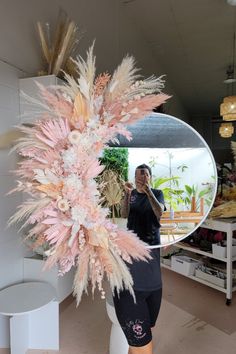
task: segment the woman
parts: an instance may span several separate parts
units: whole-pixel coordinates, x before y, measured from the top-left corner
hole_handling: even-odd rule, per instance
[[[135,261],[130,265],[128,264],[134,283],[134,290],[136,298],[136,304],[130,292],[125,290],[118,295],[116,293],[113,299],[117,317],[123,331],[127,339],[129,346],[129,354],[153,354],[152,337],[151,328],[154,327],[160,309],[162,293],[162,286],[160,266],[160,248],[151,249],[152,260],[148,262],[142,261]],[[165,209],[164,198],[162,191],[149,188],[150,184],[152,172],[149,166],[142,164],[135,169],[135,181],[136,189],[133,189],[131,183],[126,183],[125,188],[126,193],[122,213],[122,217],[128,217],[128,229],[134,231],[141,240],[152,246],[160,244],[160,220],[162,213]]]

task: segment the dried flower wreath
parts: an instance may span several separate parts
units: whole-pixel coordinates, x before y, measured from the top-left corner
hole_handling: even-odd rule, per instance
[[[133,232],[120,229],[107,218],[109,210],[101,206],[98,186],[95,179],[103,169],[98,160],[99,154],[109,141],[115,141],[118,133],[123,135],[128,139],[132,138],[126,126],[146,116],[154,108],[166,101],[170,97],[160,92],[164,85],[162,78],[151,77],[137,81],[138,77],[133,57],[125,57],[112,76],[106,73],[95,78],[95,59],[92,46],[87,53],[87,61],[79,57],[75,63],[79,74],[77,81],[65,73],[67,84],[63,86],[49,87],[40,86],[42,100],[30,100],[41,110],[33,127],[19,126],[24,135],[15,147],[16,151],[24,158],[15,172],[19,179],[17,187],[10,191],[22,191],[30,193],[30,198],[18,207],[18,211],[9,219],[9,224],[24,221],[22,228],[31,226],[25,238],[31,238],[37,247],[47,242],[50,246],[47,256],[46,268],[58,263],[62,275],[70,270],[73,265],[77,267],[74,283],[74,293],[79,304],[83,291],[87,291],[89,281],[91,281],[93,293],[97,286],[103,299],[106,295],[103,286],[104,275],[110,283],[112,291],[126,288],[134,295],[132,286],[133,281],[125,262],[132,262],[132,259],[143,260],[151,258],[145,244]]]

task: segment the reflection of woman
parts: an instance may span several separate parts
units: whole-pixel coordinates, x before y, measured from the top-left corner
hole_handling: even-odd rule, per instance
[[[160,248],[151,249],[152,260],[148,262],[142,261],[134,261],[132,265],[128,265],[134,281],[134,290],[136,298],[136,304],[130,292],[123,290],[119,295],[115,294],[113,298],[117,317],[129,344],[129,354],[152,354],[152,336],[151,329],[155,324],[160,308],[162,293],[162,286],[160,266]],[[138,236],[142,240],[150,245],[156,245],[160,244],[160,218],[164,209],[164,199],[162,191],[150,188],[151,170],[149,166],[144,164],[137,167],[135,173],[135,179],[136,189],[133,189],[131,183],[126,183],[125,188],[126,194],[122,212],[123,216],[128,218],[128,229],[134,231]]]

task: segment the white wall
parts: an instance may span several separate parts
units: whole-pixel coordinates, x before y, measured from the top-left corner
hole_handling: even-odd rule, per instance
[[[16,155],[14,154],[8,155],[10,149],[1,149],[0,152],[0,289],[1,289],[11,284],[22,281],[23,275],[23,263],[24,247],[22,243],[16,227],[6,228],[7,221],[16,209],[16,206],[20,204],[21,199],[20,195],[4,196],[15,184],[15,176],[8,171],[15,169],[16,165]],[[7,132],[14,125],[18,123],[19,119],[19,106],[18,83],[18,77],[22,76],[21,72],[0,61],[0,134]]]
[[[65,10],[68,14],[77,24],[83,35],[79,45],[79,54],[84,57],[87,49],[92,43],[96,38],[95,48],[95,52],[97,59],[97,65],[98,73],[105,71],[113,72],[113,71],[127,53],[134,56],[140,69],[140,73],[145,76],[167,74],[161,67],[141,29],[137,25],[129,16],[127,10],[127,6],[120,0],[48,0],[35,1],[23,0],[19,1],[11,0],[1,0],[0,5],[0,29],[1,59],[22,69],[30,76],[34,76],[42,67],[42,58],[39,41],[36,29],[36,22],[40,20],[44,23],[49,22],[51,29],[56,21],[58,13],[60,7]],[[169,77],[167,77],[166,89],[164,91],[173,96],[165,106],[165,113],[175,116],[188,122],[188,116],[183,105],[177,96],[171,84]]]
[[[8,197],[4,195],[14,186],[15,176],[8,171],[15,169],[16,165],[16,154],[8,155],[10,149],[0,149],[0,290],[12,284],[20,282],[23,280],[23,258],[25,251],[25,249],[21,242],[20,236],[17,233],[17,227],[13,227],[6,229],[7,221],[14,212],[21,201],[21,195],[12,195]],[[0,61],[0,135],[6,132],[19,122],[19,106],[18,83],[18,77],[22,76],[22,72]],[[9,318],[0,315],[0,347],[9,347]]]

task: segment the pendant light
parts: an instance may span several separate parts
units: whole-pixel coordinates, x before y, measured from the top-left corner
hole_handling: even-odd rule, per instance
[[[234,132],[234,128],[233,124],[229,122],[230,123],[223,123],[220,125],[219,132],[220,136],[224,138],[228,138],[232,136]]]
[[[231,95],[229,95],[223,99],[223,103],[221,103],[220,108],[220,114],[223,118],[224,121],[232,121],[236,120],[236,95],[234,95],[234,83],[236,80],[234,76],[235,60],[235,33],[234,31],[233,42],[233,56],[232,65],[229,66],[226,73],[227,75],[227,79],[223,81],[225,84],[230,85],[231,91]]]

